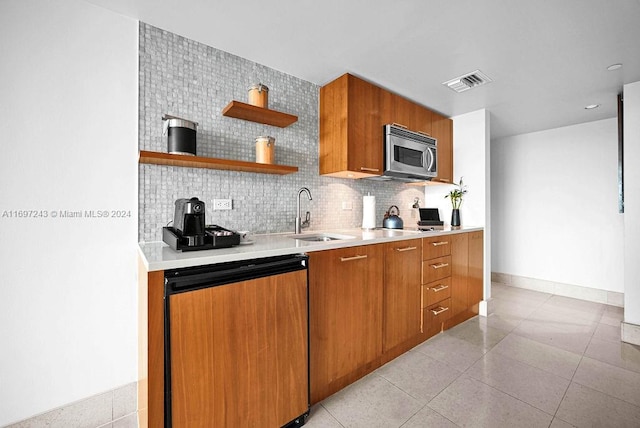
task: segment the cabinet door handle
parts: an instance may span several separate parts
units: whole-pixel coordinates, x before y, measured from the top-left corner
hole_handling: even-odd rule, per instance
[[[443,290],[449,288],[448,285],[442,284],[438,285],[440,286],[434,287],[432,288],[433,292],[438,292]]]
[[[361,172],[362,171],[378,172],[381,171],[377,168],[360,167]]]
[[[418,249],[416,248],[418,247],[412,246],[408,247],[400,248],[396,248],[396,251],[401,252],[409,251]]]
[[[431,244],[435,247],[445,245],[450,243],[447,241],[441,241],[439,242],[435,242]]]
[[[393,126],[402,127],[400,128],[408,129],[408,127],[402,124],[395,122],[393,122],[392,124]]]
[[[447,263],[438,263],[440,264],[431,265],[434,269],[438,269],[443,268],[449,266],[449,264]]]
[[[364,259],[368,257],[368,255],[355,255],[357,256],[347,257],[340,257],[341,262],[351,261],[356,260]]]
[[[436,316],[450,309],[447,307],[439,307],[436,309],[432,309],[431,312],[432,312],[434,316]]]
[[[421,311],[420,328],[420,332],[423,333],[424,323],[424,311]],[[420,292],[421,298],[421,308],[425,307],[424,306],[424,285],[421,284],[421,294]]]

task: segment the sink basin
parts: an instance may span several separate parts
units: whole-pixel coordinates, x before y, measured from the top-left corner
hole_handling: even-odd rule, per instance
[[[316,234],[302,234],[290,235],[289,238],[303,241],[312,242],[328,242],[338,240],[352,239],[355,238],[354,236],[329,233],[320,233]]]
[[[326,236],[311,236],[313,237],[299,238],[295,238],[300,240],[312,242],[316,241],[323,242],[328,242],[333,240],[337,240],[337,238]]]

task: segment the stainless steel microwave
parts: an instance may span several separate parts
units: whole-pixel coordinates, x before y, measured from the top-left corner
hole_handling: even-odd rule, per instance
[[[385,140],[385,147],[384,176],[405,181],[420,181],[429,180],[437,176],[437,140],[423,133],[410,131],[405,128],[392,124],[384,126]]]

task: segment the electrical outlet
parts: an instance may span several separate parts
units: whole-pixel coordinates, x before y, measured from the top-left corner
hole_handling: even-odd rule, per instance
[[[232,199],[214,199],[213,202],[213,210],[231,210],[232,208]]]
[[[342,204],[342,210],[352,210],[353,208],[352,202],[350,201],[343,201]]]

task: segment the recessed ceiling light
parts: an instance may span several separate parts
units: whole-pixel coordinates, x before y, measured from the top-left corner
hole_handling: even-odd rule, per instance
[[[621,63],[616,63],[618,64],[613,64],[607,67],[607,70],[610,71],[617,70],[623,67]]]
[[[584,107],[584,108],[589,110],[598,108],[601,105],[597,104],[590,104],[592,105],[588,105]]]

